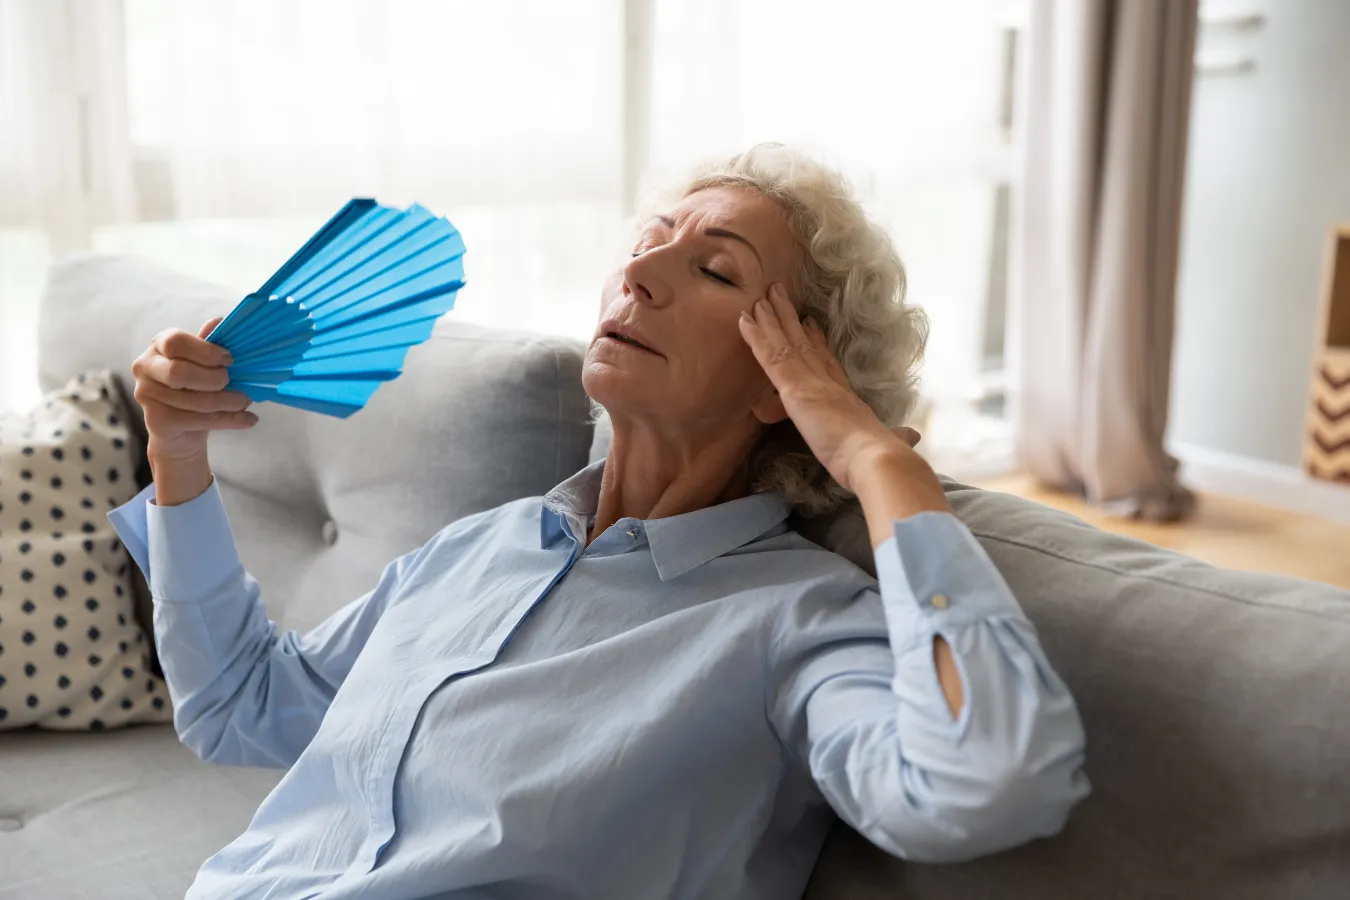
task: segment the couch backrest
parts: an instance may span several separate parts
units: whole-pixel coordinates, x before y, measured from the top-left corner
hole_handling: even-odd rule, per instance
[[[1048,654],[1077,697],[1089,734],[1088,770],[1096,791],[1076,812],[1063,836],[961,866],[912,866],[890,859],[841,826],[825,850],[809,895],[812,900],[999,898],[1047,900],[1162,898],[1321,898],[1345,895],[1350,871],[1350,594],[1292,579],[1217,570],[1179,555],[1097,530],[1079,520],[1024,500],[946,482],[949,498],[1004,574],[1040,633]],[[592,434],[579,381],[580,347],[572,341],[458,325],[450,314],[430,341],[410,352],[405,372],[347,422],[260,403],[257,429],[213,437],[212,456],[245,564],[262,583],[273,614],[283,625],[304,628],[372,586],[384,564],[461,515],[546,490],[586,463]],[[54,269],[42,313],[40,359],[44,388],[54,388],[78,371],[105,366],[124,373],[158,330],[173,326],[194,329],[238,300],[216,287],[125,258],[84,258]],[[856,508],[827,520],[797,522],[804,534],[867,567],[871,556]]]

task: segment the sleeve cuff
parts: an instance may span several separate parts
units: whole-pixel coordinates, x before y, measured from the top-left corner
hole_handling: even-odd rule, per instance
[[[880,593],[891,616],[894,641],[926,639],[941,628],[1003,616],[1024,617],[1023,612],[992,561],[968,528],[954,515],[943,512],[924,512],[896,522],[893,535],[876,548],[875,561]]]
[[[105,514],[149,584],[150,578],[150,570],[148,554],[146,512],[147,503],[155,496],[155,485],[151,483],[130,500]]]
[[[241,566],[217,482],[214,477],[209,487],[199,496],[177,506],[161,507],[153,503],[155,494],[153,483],[126,504],[109,512],[108,517],[144,574],[156,601],[199,601],[209,596]]]

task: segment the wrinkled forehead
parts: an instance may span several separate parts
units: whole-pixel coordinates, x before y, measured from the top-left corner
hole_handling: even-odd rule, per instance
[[[694,191],[659,213],[679,224],[691,218],[705,225],[741,225],[746,227],[770,229],[776,225],[786,226],[786,218],[776,201],[755,190],[731,186],[713,186]]]

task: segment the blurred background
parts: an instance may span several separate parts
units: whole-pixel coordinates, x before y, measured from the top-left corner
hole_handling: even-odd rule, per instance
[[[908,264],[911,301],[927,309],[933,324],[918,418],[926,452],[940,470],[1030,493],[1067,492],[1102,514],[1168,521],[1193,515],[1193,487],[1324,520],[1350,521],[1350,420],[1327,393],[1328,424],[1316,426],[1315,379],[1350,343],[1347,272],[1335,287],[1336,231],[1350,216],[1350,3],[1310,0],[1215,2],[999,0],[567,0],[265,0],[0,0],[0,409],[24,410],[38,400],[35,330],[47,266],[69,253],[130,253],[249,292],[350,196],[425,205],[447,216],[467,235],[469,283],[450,316],[480,323],[589,337],[602,278],[622,257],[633,195],[642,175],[765,140],[807,143],[851,173]]]
[[[1003,407],[1008,212],[1016,67],[1027,4],[976,2],[932,4],[847,0],[824,7],[806,0],[567,0],[336,2],[332,0],[4,2],[0,222],[0,401],[19,408],[37,399],[33,333],[37,303],[49,260],[74,251],[131,252],[247,291],[256,286],[349,196],[371,196],[392,205],[418,201],[451,218],[469,241],[469,284],[451,315],[470,321],[590,336],[602,279],[626,252],[626,220],[639,176],[648,170],[684,167],[702,153],[733,152],[760,140],[806,142],[850,170],[902,248],[910,273],[912,296],[935,320],[926,383],[953,452],[1009,454]]]

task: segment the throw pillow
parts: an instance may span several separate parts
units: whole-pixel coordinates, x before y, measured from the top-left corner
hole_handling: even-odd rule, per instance
[[[107,511],[130,500],[138,490],[134,477],[136,461],[126,405],[110,370],[79,374],[61,390],[51,393],[28,415],[0,414],[0,730],[34,725],[53,730],[98,730],[134,723],[167,721],[172,717],[165,685],[151,670],[150,641],[135,618],[129,556],[106,517]]]

